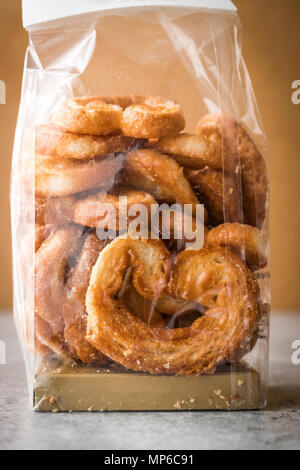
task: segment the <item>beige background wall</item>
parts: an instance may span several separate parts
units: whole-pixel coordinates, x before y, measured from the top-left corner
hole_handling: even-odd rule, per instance
[[[244,55],[252,78],[255,91],[271,146],[271,240],[273,308],[300,309],[300,251],[298,246],[300,226],[300,170],[299,141],[300,105],[296,106],[291,103],[291,83],[300,78],[300,55],[299,28],[300,0],[234,0],[240,11],[240,15],[244,30]],[[21,21],[21,6],[18,0],[0,3],[0,80],[5,80],[7,87],[7,105],[0,105],[1,168],[0,177],[0,201],[1,221],[0,244],[0,308],[6,308],[11,306],[12,291],[11,286],[10,224],[8,203],[10,159],[19,99],[24,56],[27,43],[27,34],[23,31]]]

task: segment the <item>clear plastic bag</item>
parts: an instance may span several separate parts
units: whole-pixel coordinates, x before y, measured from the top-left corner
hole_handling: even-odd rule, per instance
[[[231,409],[262,408],[266,402],[268,359],[268,318],[270,299],[268,260],[268,147],[248,73],[241,52],[241,28],[236,10],[230,2],[108,2],[80,5],[76,2],[53,2],[51,10],[42,1],[34,11],[35,1],[24,0],[24,23],[31,36],[26,56],[21,102],[13,156],[11,193],[15,320],[24,350],[29,387],[36,410],[165,409]]]

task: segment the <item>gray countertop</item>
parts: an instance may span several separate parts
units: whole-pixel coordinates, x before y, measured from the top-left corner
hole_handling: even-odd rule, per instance
[[[192,450],[197,449],[300,449],[300,365],[293,365],[291,360],[293,341],[300,340],[300,314],[272,314],[271,319],[270,382],[268,409],[264,411],[248,412],[147,412],[75,413],[36,413],[31,410],[28,397],[23,361],[11,315],[3,313],[0,317],[0,340],[6,342],[7,352],[6,365],[0,365],[0,449],[103,449],[107,450],[170,449]]]

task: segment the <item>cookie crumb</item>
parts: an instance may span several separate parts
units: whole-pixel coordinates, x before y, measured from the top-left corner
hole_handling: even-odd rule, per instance
[[[239,397],[239,395],[235,393],[234,393],[230,396],[230,400],[233,401],[237,400]]]
[[[177,401],[174,405],[175,408],[180,409],[181,409],[184,403],[184,400],[177,400]]]
[[[48,399],[50,404],[54,404],[58,402],[58,397],[54,396],[50,396]]]

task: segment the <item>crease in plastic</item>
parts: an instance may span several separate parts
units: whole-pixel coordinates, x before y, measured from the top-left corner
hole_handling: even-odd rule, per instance
[[[123,11],[124,15],[130,8],[153,8],[164,7],[200,9],[200,8],[213,10],[236,11],[238,10],[231,0],[139,0],[85,0],[83,3],[82,0],[53,0],[50,2],[46,0],[22,0],[23,14],[23,22],[24,28],[29,28],[35,25],[46,22],[77,15],[109,11],[113,12],[116,10]]]

